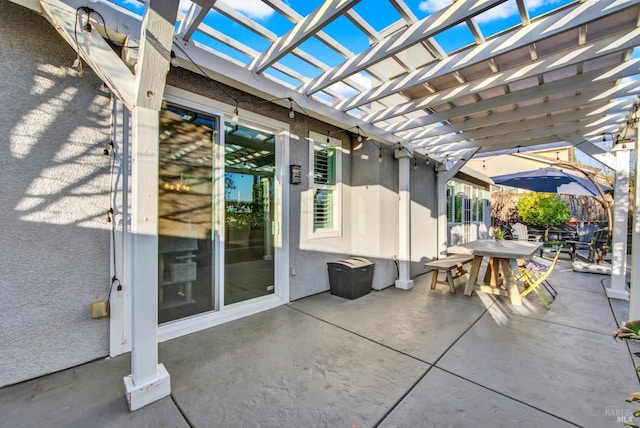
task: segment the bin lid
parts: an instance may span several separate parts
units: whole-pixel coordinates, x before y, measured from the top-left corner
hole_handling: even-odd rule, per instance
[[[353,268],[368,266],[374,264],[369,260],[364,258],[355,257],[346,259],[335,262],[329,262],[328,265],[340,265],[348,267]]]

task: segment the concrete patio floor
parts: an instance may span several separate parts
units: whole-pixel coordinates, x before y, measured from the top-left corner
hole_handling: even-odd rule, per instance
[[[618,322],[627,320],[628,302],[607,299],[603,286],[609,277],[571,271],[569,262],[560,261],[550,280],[560,293],[549,312],[531,295],[522,307],[512,307],[507,301],[484,294],[464,297],[461,281],[454,296],[445,285],[429,290],[431,273],[418,277],[411,292],[390,288],[350,301],[324,292],[263,313],[160,344],[159,359],[171,374],[172,396],[132,413],[128,411],[121,378],[130,373],[129,355],[101,360],[0,389],[0,426],[5,427],[457,427],[620,427],[639,406],[625,403],[626,396],[640,387],[628,345],[610,337]]]

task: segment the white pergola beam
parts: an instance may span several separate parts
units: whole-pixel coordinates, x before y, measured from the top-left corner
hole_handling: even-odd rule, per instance
[[[135,105],[136,84],[135,77],[120,58],[103,38],[95,35],[87,36],[82,27],[83,22],[78,24],[77,41],[75,36],[76,20],[76,9],[73,7],[56,0],[42,0],[41,5],[44,15],[72,48],[77,50],[79,55],[94,71],[98,76],[110,89],[129,109],[133,109]],[[78,19],[86,19],[81,17],[79,13]]]
[[[430,138],[426,140],[425,147],[436,145],[446,144],[473,139],[496,138],[503,135],[535,129],[535,130],[548,128],[548,131],[553,133],[551,126],[563,126],[567,124],[573,129],[585,129],[592,128],[600,125],[593,125],[589,120],[583,120],[591,114],[603,115],[600,113],[601,107],[597,107],[587,108],[549,116],[530,119],[529,120],[503,124],[469,131],[462,133],[449,134]],[[616,113],[621,110],[617,104],[613,104]],[[416,143],[421,144],[419,139]]]
[[[557,125],[548,125],[544,127],[538,126],[530,129],[525,127],[510,133],[499,135],[495,135],[491,134],[475,139],[464,140],[446,143],[432,143],[420,146],[420,149],[429,151],[436,150],[441,152],[450,150],[477,147],[482,151],[486,151],[487,148],[498,150],[506,147],[513,148],[519,146],[538,145],[542,143],[530,144],[531,139],[547,139],[547,143],[560,141],[562,139],[557,135],[564,135],[572,133],[577,135],[584,134],[584,126],[577,121],[573,123]],[[598,127],[592,133],[593,136],[597,135],[605,130],[613,129],[617,126],[612,124],[608,127]]]
[[[448,7],[430,15],[412,25],[405,30],[389,37],[382,42],[358,54],[314,79],[310,80],[302,89],[307,95],[315,93],[349,76],[374,65],[424,40],[458,24],[469,18],[485,11],[493,6],[504,2],[506,0],[460,0]]]
[[[569,98],[559,99],[506,112],[489,115],[447,125],[435,127],[406,136],[407,138],[416,139],[433,137],[461,131],[466,131],[484,127],[485,128],[495,125],[543,116],[549,116],[553,121],[555,111],[574,109],[578,111],[584,111],[585,120],[590,116],[608,114],[613,112],[618,113],[628,110],[628,102],[621,100],[610,102],[602,100],[594,101],[593,96],[600,98],[601,92],[596,94],[585,93]],[[610,98],[615,98],[639,92],[640,88],[640,82],[628,82],[630,87],[613,93],[618,95],[614,95]]]
[[[473,95],[494,88],[513,83],[576,64],[631,48],[640,44],[640,27],[630,32],[612,36],[566,51],[545,57],[518,67],[495,73],[487,77],[468,82],[385,110],[371,115],[370,121],[375,122],[392,118],[396,116],[431,107],[463,97]],[[369,91],[369,96],[356,96],[350,100],[346,100],[342,106],[345,111],[358,107],[362,102],[368,103],[387,96],[398,90],[404,90],[433,78],[426,73],[418,71],[422,76],[418,79],[396,79],[373,90]],[[450,57],[439,62],[447,62]],[[393,86],[392,81],[401,86]],[[478,48],[490,43],[488,42]]]
[[[179,4],[179,0],[147,0],[144,17],[142,22],[138,60],[136,66],[136,106],[148,108],[154,110],[159,110],[163,99],[166,78],[170,65],[170,55]]]
[[[572,143],[574,147],[582,152],[610,169],[615,170],[616,166],[616,160],[614,155],[598,146],[575,135],[568,135],[563,138],[567,141]]]
[[[184,41],[188,41],[206,16],[210,9],[217,0],[208,0],[203,2],[201,6],[193,3],[184,19],[180,25],[177,32]]]
[[[261,55],[253,61],[251,68],[255,73],[261,73],[309,38],[313,36],[323,28],[348,10],[360,0],[329,0],[324,3],[320,7],[297,23],[289,32],[282,36]]]
[[[339,106],[344,110],[349,110],[423,83],[481,62],[490,60],[496,56],[505,53],[527,46],[540,40],[561,33],[589,22],[634,6],[638,3],[632,0],[601,0],[598,2],[590,1],[578,4],[571,13],[550,15],[522,28],[512,31],[471,49],[455,54],[413,72],[406,76],[399,77],[361,94],[343,101]],[[597,51],[589,50],[588,47],[595,45],[591,43],[583,47],[562,53],[556,60],[556,69],[565,64],[564,60],[573,60],[574,55],[589,55],[586,59],[606,55]],[[629,40],[629,34],[621,34],[614,38],[609,38],[608,43],[612,49],[609,53],[638,45],[631,43],[624,48],[618,46]],[[332,76],[341,70],[344,66],[339,66],[328,72]],[[503,83],[508,83],[498,73],[492,78]],[[349,75],[362,69],[357,67],[349,71]],[[527,70],[531,67],[527,64],[519,68]],[[539,69],[537,75],[549,70]],[[581,62],[587,60],[583,58],[572,63]],[[566,18],[569,14],[571,19]]]
[[[580,87],[589,93],[589,86],[610,82],[614,86],[614,81],[640,73],[640,59],[633,59],[612,69],[596,70],[537,86],[482,100],[477,102],[422,116],[407,121],[403,121],[388,128],[388,132],[399,132],[447,121],[454,118],[462,117],[503,107],[563,92],[569,87]],[[375,113],[364,118],[364,121],[375,122],[380,113]],[[598,99],[606,100],[605,96],[600,98],[597,94],[593,96],[594,101]]]
[[[404,139],[356,118],[309,97],[304,97],[294,90],[286,87],[273,80],[261,75],[256,75],[242,66],[218,57],[216,53],[196,42],[192,41],[186,46],[180,48],[200,67],[196,67],[188,61],[182,66],[198,74],[205,72],[207,76],[225,84],[267,100],[281,100],[274,103],[289,107],[288,98],[292,98],[300,106],[313,117],[339,127],[345,127],[345,124],[357,125],[371,138],[384,144],[391,145],[399,142],[406,144]]]

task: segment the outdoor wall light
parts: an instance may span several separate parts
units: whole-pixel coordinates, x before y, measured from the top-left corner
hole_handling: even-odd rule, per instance
[[[288,114],[289,118],[294,119],[295,117],[295,112],[293,104],[293,100],[292,98],[288,98],[288,99],[290,102],[290,106]]]
[[[236,106],[233,113],[232,119],[232,123],[237,124],[239,120],[239,111],[237,106]]]
[[[382,149],[380,146],[379,151],[379,163],[382,163]]]
[[[108,156],[109,156],[113,148],[113,141],[109,141],[105,146],[103,150],[103,155]]]
[[[170,53],[170,65],[174,67],[179,67],[179,62],[177,57],[174,51],[172,50]]]

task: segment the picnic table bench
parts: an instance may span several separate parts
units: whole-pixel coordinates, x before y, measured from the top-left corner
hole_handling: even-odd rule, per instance
[[[469,263],[473,260],[474,256],[470,254],[464,255],[456,254],[423,264],[426,268],[430,268],[434,270],[431,285],[431,289],[435,289],[436,285],[440,283],[449,285],[451,293],[456,293],[455,286],[453,280],[467,273],[463,266],[468,263]],[[438,276],[441,271],[446,273],[446,281],[439,281]]]

